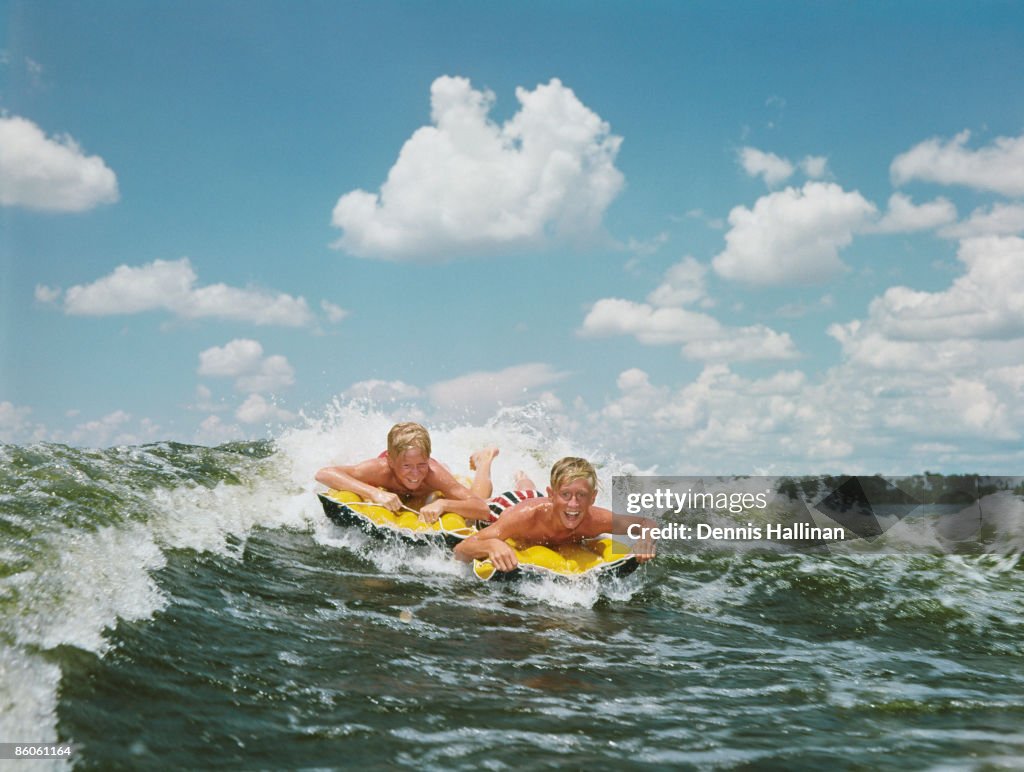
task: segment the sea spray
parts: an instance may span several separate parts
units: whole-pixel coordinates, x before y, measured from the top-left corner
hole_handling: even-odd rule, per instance
[[[331,767],[340,755],[394,765],[440,764],[460,768],[517,763],[569,763],[726,764],[752,759],[775,766],[843,764],[919,768],[1020,758],[1024,684],[1019,497],[1003,500],[992,535],[998,548],[984,555],[778,554],[665,546],[657,559],[617,587],[554,582],[480,583],[440,548],[389,546],[326,520],[315,497],[317,468],[376,456],[393,421],[409,418],[400,408],[338,402],[300,428],[283,431],[273,441],[204,448],[173,443],[95,451],[44,445],[0,449],[0,730],[13,740],[75,742],[85,767]],[[576,444],[575,432],[537,407],[504,411],[487,423],[430,426],[437,456],[459,474],[469,474],[468,455],[480,446],[498,445],[493,484],[500,491],[521,468],[543,486],[551,463],[562,455],[588,456],[598,464],[602,502],[610,503],[610,477],[637,469],[608,449]],[[859,730],[824,743],[850,724]],[[75,605],[60,624],[61,602]],[[943,537],[928,531],[924,545]]]

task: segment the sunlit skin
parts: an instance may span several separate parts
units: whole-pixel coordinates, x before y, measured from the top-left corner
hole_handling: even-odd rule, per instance
[[[593,505],[597,494],[587,479],[580,478],[563,483],[556,491],[548,485],[546,498],[527,499],[506,510],[496,522],[462,541],[455,549],[455,556],[461,560],[488,559],[499,571],[512,571],[518,564],[517,556],[506,540],[511,539],[521,546],[538,544],[554,546],[575,542],[609,533],[624,534],[630,525],[637,524],[650,528],[655,526],[654,521],[647,518],[613,514],[610,510]],[[654,542],[647,540],[634,545],[634,553],[639,561],[644,562],[655,557]]]
[[[473,454],[473,463],[477,471],[474,488],[480,487],[479,495],[459,482],[443,464],[427,456],[419,449],[413,448],[396,455],[370,459],[355,465],[326,467],[317,472],[316,480],[330,488],[353,491],[367,501],[371,501],[394,512],[407,508],[419,511],[426,522],[435,522],[444,512],[454,512],[468,519],[489,520],[489,513],[485,499],[490,493],[490,464],[498,451],[494,447]],[[436,492],[440,492],[441,498],[432,498]]]

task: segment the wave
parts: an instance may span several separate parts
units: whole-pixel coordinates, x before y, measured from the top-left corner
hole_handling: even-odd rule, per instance
[[[657,561],[628,578],[613,583],[540,581],[500,587],[475,583],[464,566],[436,547],[387,546],[327,521],[315,496],[314,472],[322,466],[376,456],[382,449],[394,415],[367,402],[334,403],[300,427],[283,431],[271,441],[233,443],[212,448],[170,442],[99,450],[48,444],[0,448],[0,736],[20,741],[57,742],[62,650],[67,646],[102,658],[110,652],[111,631],[119,624],[148,621],[178,604],[195,603],[181,598],[186,569],[201,555],[241,565],[253,534],[279,531],[302,534],[328,557],[295,554],[296,571],[338,578],[397,577],[446,597],[453,607],[486,608],[512,598],[525,608],[587,610],[612,602],[705,625],[709,637],[723,623],[808,642],[824,634],[898,641],[908,629],[930,641],[956,635],[968,651],[1016,656],[1024,627],[1018,586],[1024,517],[1013,505],[999,510],[1005,549],[981,556],[907,555],[780,555],[667,548]],[[582,455],[594,461],[600,479],[599,504],[611,506],[611,477],[644,471],[605,448],[580,447],[541,407],[503,411],[486,423],[431,426],[434,455],[458,474],[468,474],[469,454],[485,445],[501,447],[494,470],[497,491],[521,469],[543,485],[552,462],[565,455]],[[443,621],[423,619],[415,602],[404,619],[378,610],[383,624],[418,624],[426,637],[444,639]],[[240,591],[258,596],[265,588],[248,586]]]

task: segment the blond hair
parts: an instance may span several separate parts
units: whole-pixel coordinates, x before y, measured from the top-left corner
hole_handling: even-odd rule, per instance
[[[598,487],[596,471],[591,463],[585,459],[577,457],[565,457],[556,462],[551,468],[550,479],[551,489],[557,491],[564,485],[579,479],[584,479],[590,484],[591,490],[596,492]]]
[[[387,442],[387,452],[390,458],[395,459],[403,453],[412,449],[420,450],[428,459],[431,454],[431,442],[429,434],[423,426],[412,422],[395,424],[388,433]]]

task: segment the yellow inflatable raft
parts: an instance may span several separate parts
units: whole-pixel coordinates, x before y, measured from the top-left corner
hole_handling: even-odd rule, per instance
[[[552,548],[543,545],[523,546],[508,542],[516,551],[519,567],[512,572],[500,572],[487,560],[474,560],[473,573],[483,581],[516,579],[530,573],[575,579],[588,574],[608,572],[618,576],[627,575],[637,568],[638,562],[627,546],[607,537]],[[354,526],[373,536],[385,538],[397,538],[406,542],[429,542],[444,543],[452,547],[478,529],[456,513],[445,513],[438,522],[427,524],[415,512],[408,510],[397,513],[363,499],[352,491],[331,490],[318,495],[326,515],[335,523],[349,527]]]
[[[354,526],[374,536],[392,537],[396,536],[406,541],[442,541],[452,546],[477,530],[458,514],[447,512],[435,523],[426,523],[413,511],[407,510],[396,513],[374,503],[364,501],[357,493],[341,490],[332,490],[318,495],[326,515],[333,521],[344,526]]]
[[[482,580],[519,578],[524,573],[537,573],[572,578],[577,578],[587,574],[610,572],[617,576],[624,576],[635,570],[639,565],[636,558],[623,543],[614,541],[610,536],[577,543],[551,547],[540,545],[521,547],[510,540],[509,544],[516,551],[519,567],[511,572],[500,572],[487,560],[474,560],[473,569],[476,576]]]

